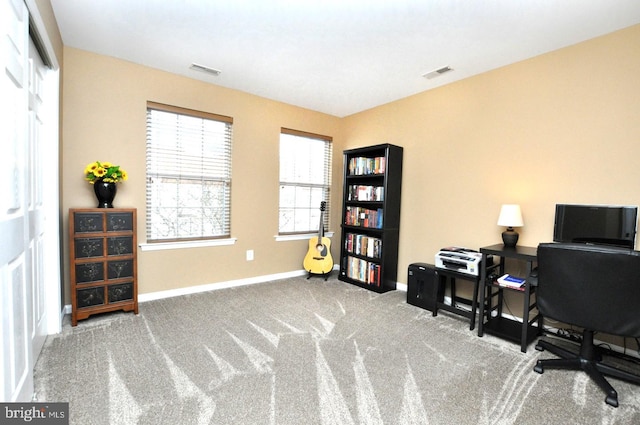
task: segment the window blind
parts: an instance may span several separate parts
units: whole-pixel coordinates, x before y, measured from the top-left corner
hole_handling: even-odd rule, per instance
[[[279,178],[280,182],[279,205],[279,234],[313,233],[318,231],[320,222],[320,202],[326,202],[326,209],[323,219],[323,225],[326,230],[329,224],[332,148],[332,137],[283,128],[280,137],[280,161]]]
[[[147,134],[146,153],[147,189],[146,194],[147,216],[146,225],[148,242],[206,239],[230,237],[230,210],[232,118],[153,102],[147,102]]]

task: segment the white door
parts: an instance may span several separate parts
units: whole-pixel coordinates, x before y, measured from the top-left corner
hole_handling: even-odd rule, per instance
[[[49,187],[42,170],[47,167],[42,158],[51,154],[52,146],[46,146],[49,139],[47,121],[58,118],[48,116],[44,91],[47,71],[29,38],[29,13],[23,0],[1,0],[0,6],[0,67],[3,71],[0,77],[0,158],[2,162],[0,169],[0,309],[2,320],[0,362],[2,367],[0,371],[0,401],[30,401],[33,394],[33,369],[47,334],[59,330],[55,310],[60,311],[60,291],[57,222],[57,201],[54,216],[44,189]],[[53,156],[49,161],[57,171],[57,136]],[[54,259],[46,256],[51,246],[55,246]],[[54,190],[57,199],[57,177]]]
[[[46,210],[44,206],[44,190],[43,171],[46,165],[44,156],[45,152],[44,121],[47,117],[43,108],[44,86],[44,76],[48,70],[30,39],[29,48],[29,93],[28,116],[28,134],[29,142],[27,164],[28,176],[27,201],[29,220],[29,233],[28,237],[30,266],[31,275],[29,281],[31,293],[31,306],[30,337],[33,345],[32,350],[34,361],[37,359],[47,336],[47,319],[45,279]]]

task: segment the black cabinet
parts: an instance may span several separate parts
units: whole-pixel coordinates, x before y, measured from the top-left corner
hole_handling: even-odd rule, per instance
[[[398,262],[398,254],[403,148],[389,144],[378,145],[344,151],[344,167],[340,266],[339,279],[377,292],[384,292],[396,289]]]

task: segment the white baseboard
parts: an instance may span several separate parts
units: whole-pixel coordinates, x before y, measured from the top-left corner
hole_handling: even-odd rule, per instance
[[[307,271],[302,270],[297,271],[259,276],[223,282],[214,283],[174,289],[144,294],[139,294],[138,299],[139,303],[185,295],[210,291],[267,282],[276,280],[306,275]]]
[[[155,292],[142,294],[137,295],[139,303],[185,295],[211,291],[215,290],[261,283],[293,277],[302,276],[308,272],[302,270],[295,271],[268,275],[259,276],[229,281],[206,284]],[[63,314],[71,314],[72,309],[71,305],[64,305]]]
[[[275,280],[301,276],[308,273],[304,270],[297,270],[295,271],[266,275],[229,281],[206,284],[149,293],[138,295],[138,302],[141,303],[160,299],[164,299],[173,297],[210,291],[215,290],[248,285],[267,282]],[[72,310],[71,305],[65,305],[62,311],[62,315],[71,314]],[[397,289],[401,291],[407,291],[407,284],[397,283]],[[335,264],[333,270],[339,270],[339,266]]]

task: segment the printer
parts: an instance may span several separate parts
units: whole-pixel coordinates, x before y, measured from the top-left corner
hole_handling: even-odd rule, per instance
[[[478,276],[480,271],[480,266],[482,259],[482,254],[476,251],[466,248],[454,246],[443,248],[435,254],[435,264],[436,268],[444,269],[458,272],[474,276]],[[488,266],[493,264],[493,257],[489,256],[487,260],[489,262]]]

